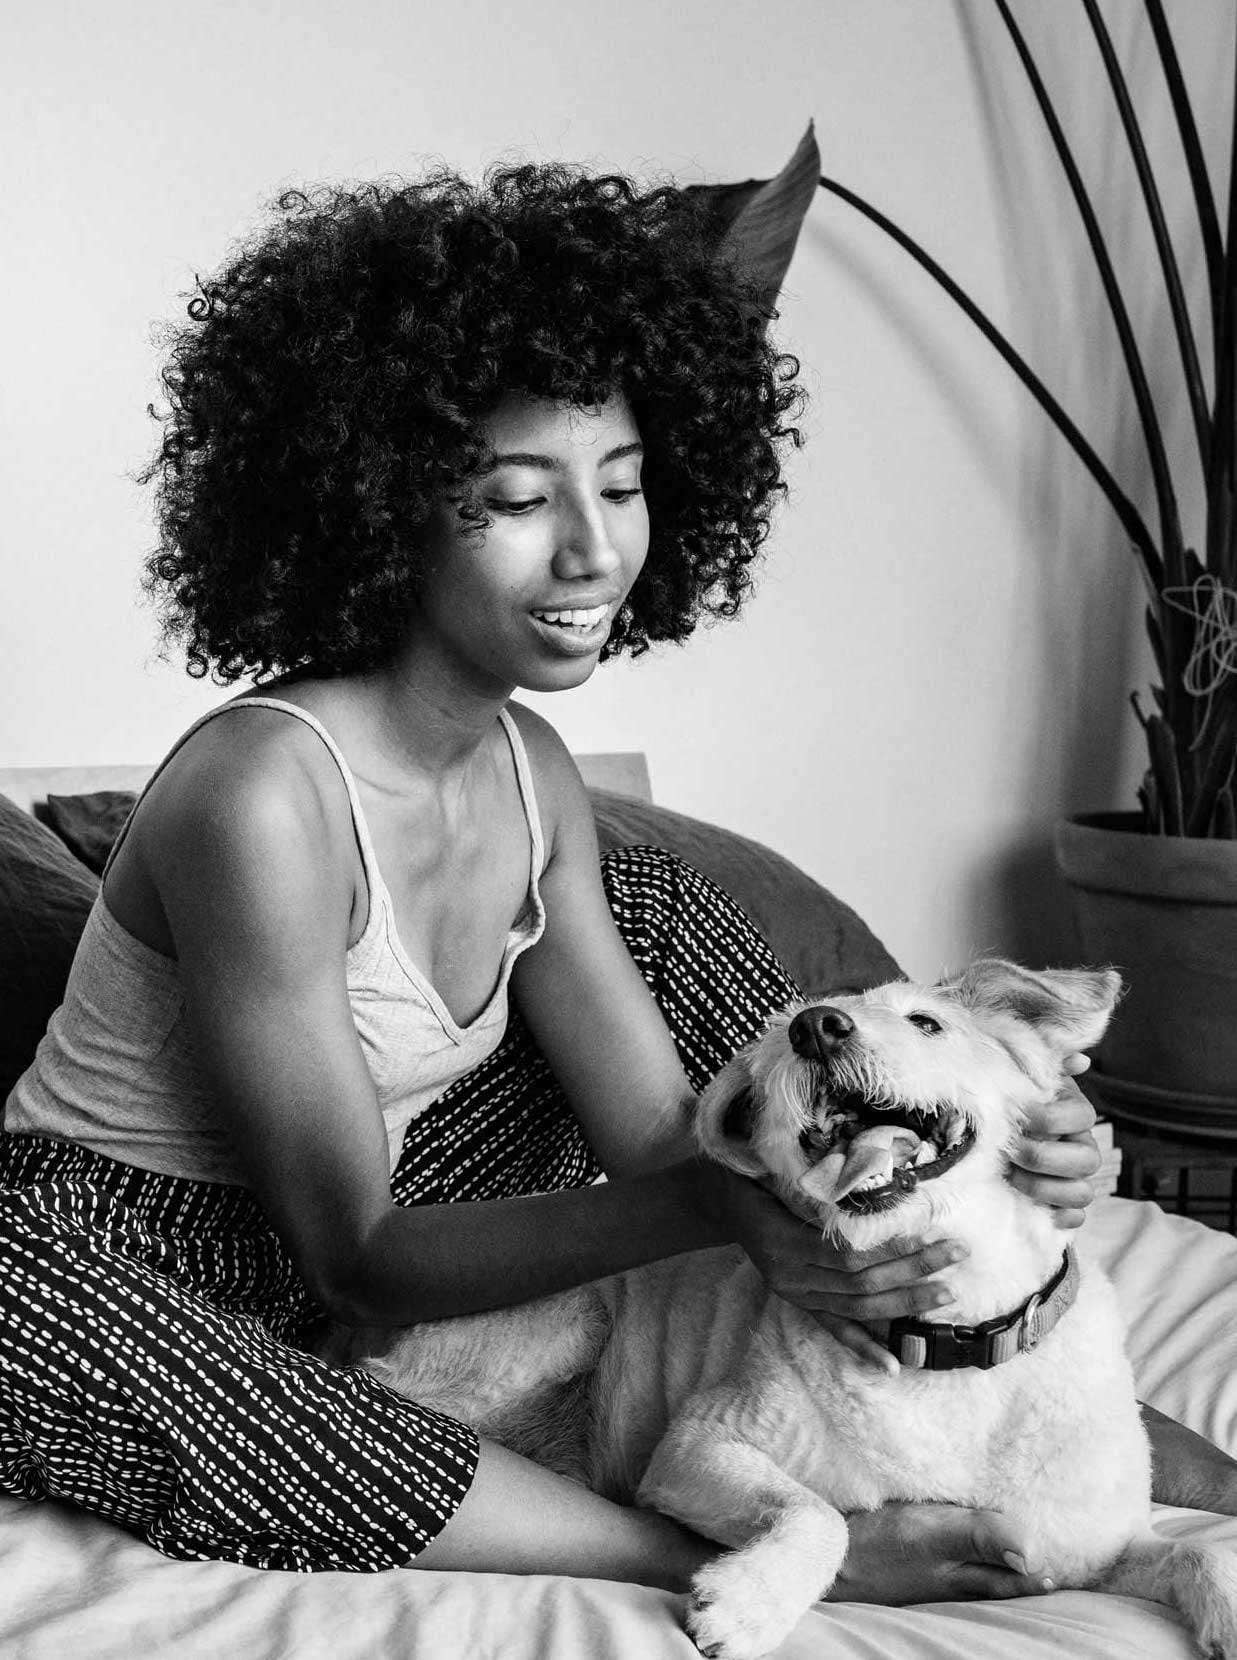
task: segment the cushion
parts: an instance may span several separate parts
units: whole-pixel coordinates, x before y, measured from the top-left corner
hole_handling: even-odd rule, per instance
[[[31,1059],[53,1011],[59,1005],[81,931],[98,889],[98,880],[52,833],[6,798],[0,795],[0,1107]]]
[[[136,800],[135,791],[102,790],[82,795],[47,795],[45,812],[46,822],[75,855],[94,872],[101,875],[111,848]]]
[[[807,995],[847,989],[864,989],[902,976],[896,962],[856,913],[793,863],[758,842],[700,820],[630,797],[596,789],[590,791],[601,849],[644,844],[667,848],[704,873],[734,898],[771,945],[790,974]]]

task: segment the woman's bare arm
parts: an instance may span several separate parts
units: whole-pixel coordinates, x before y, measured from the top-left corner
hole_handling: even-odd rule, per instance
[[[566,1095],[598,1160],[611,1177],[656,1169],[695,1153],[690,1126],[694,1097],[663,1016],[616,927],[600,880],[598,847],[591,805],[577,769],[558,736],[539,718],[520,708],[515,711],[533,762],[549,857],[541,883],[547,921],[541,941],[516,962],[512,985],[519,1009]]]

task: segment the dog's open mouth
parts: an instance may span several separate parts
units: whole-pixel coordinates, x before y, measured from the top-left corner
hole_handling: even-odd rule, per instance
[[[920,1182],[941,1175],[964,1157],[975,1141],[975,1133],[962,1113],[947,1105],[923,1108],[848,1092],[831,1098],[822,1120],[803,1132],[800,1145],[815,1162],[799,1183],[808,1196],[854,1213],[870,1213],[891,1207],[913,1192]]]

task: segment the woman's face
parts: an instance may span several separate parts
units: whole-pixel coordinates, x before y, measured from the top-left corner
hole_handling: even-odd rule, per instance
[[[422,668],[434,663],[484,697],[506,697],[516,686],[542,693],[583,683],[593,672],[615,616],[645,561],[649,537],[647,509],[641,490],[641,437],[625,400],[618,393],[589,411],[525,395],[507,398],[479,426],[495,458],[490,470],[470,482],[470,489],[492,522],[487,529],[470,531],[458,521],[455,496],[439,505],[430,521],[424,545],[426,573],[410,623],[407,659]]]

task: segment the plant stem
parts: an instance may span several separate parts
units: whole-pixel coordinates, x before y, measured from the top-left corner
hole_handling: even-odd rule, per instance
[[[1218,349],[1224,280],[1224,249],[1216,206],[1206,163],[1175,46],[1160,0],[1145,0],[1146,12],[1157,48],[1177,123],[1197,209],[1208,276],[1213,334],[1213,349]]]
[[[1208,566],[1224,584],[1237,583],[1237,523],[1234,518],[1233,503],[1237,461],[1233,448],[1237,441],[1237,105],[1235,101],[1230,156],[1230,172],[1224,267],[1216,357],[1216,380],[1211,463],[1208,479]]]
[[[1201,467],[1206,478],[1211,450],[1210,417],[1191,324],[1178,267],[1158,191],[1134,107],[1108,31],[1095,0],[1082,0],[1103,60],[1142,191],[1162,269],[1195,428]]]
[[[1207,835],[1219,799],[1232,777],[1237,756],[1237,700],[1231,700],[1218,713],[1218,727],[1212,738],[1209,752],[1201,769],[1201,775],[1184,831],[1187,836],[1203,837]]]
[[[1182,581],[1182,535],[1173,482],[1160,426],[1122,293],[1093,207],[1043,81],[1023,37],[1004,0],[994,2],[1012,40],[1065,171],[1093,253],[1118,334],[1146,442],[1160,516],[1164,567],[1169,583],[1178,584]],[[1174,679],[1170,664],[1169,696]]]
[[[870,203],[833,179],[821,175],[819,186],[847,203],[901,246],[964,312],[1024,384],[1073,449],[1105,495],[1138,552],[1141,568],[1153,602],[1158,606],[1158,591],[1164,580],[1163,564],[1151,533],[1131,500],[1127,497],[1081,431],[1020,354],[960,285],[911,237]]]

